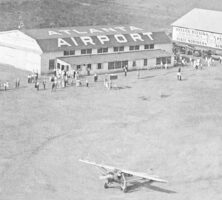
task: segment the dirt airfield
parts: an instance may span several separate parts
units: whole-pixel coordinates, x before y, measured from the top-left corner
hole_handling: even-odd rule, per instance
[[[23,76],[21,89],[0,92],[0,200],[105,200],[123,199],[132,200],[144,199],[167,200],[222,200],[222,103],[222,66],[217,66],[195,71],[191,66],[182,69],[183,81],[176,81],[177,68],[165,70],[152,70],[142,71],[139,80],[136,72],[129,72],[127,78],[120,74],[115,84],[116,88],[110,91],[104,87],[102,77],[99,77],[99,82],[95,84],[90,76],[90,87],[71,87],[51,93],[49,84],[46,91],[41,90],[37,92],[32,85],[27,85]],[[79,158],[87,159],[101,163],[127,169],[155,174],[170,182],[166,184],[154,183],[135,183],[129,186],[128,193],[122,193],[117,185],[107,190],[103,189],[103,182],[98,179],[99,174],[97,169],[79,162]],[[22,76],[23,72],[3,67],[0,73],[1,77],[7,77],[10,81],[17,76]]]

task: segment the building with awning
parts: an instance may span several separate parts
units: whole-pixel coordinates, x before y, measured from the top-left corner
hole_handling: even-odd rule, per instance
[[[56,69],[64,70],[77,69],[81,72],[89,71],[99,73],[118,70],[126,65],[129,69],[145,67],[152,67],[158,65],[167,63],[168,66],[173,65],[173,58],[171,41],[165,32],[150,32],[150,31],[140,27],[127,25],[128,26],[104,26],[82,27],[51,28],[45,29],[17,30],[8,31],[0,33],[0,50],[1,58],[0,63],[4,63],[12,65],[19,68],[40,73],[47,73]]]
[[[195,50],[206,51],[210,50],[216,53],[222,54],[222,29],[221,25],[222,17],[222,11],[207,10],[203,9],[195,8],[177,20],[172,24],[173,30],[172,39],[174,43],[182,47],[188,45],[189,48],[193,46]]]

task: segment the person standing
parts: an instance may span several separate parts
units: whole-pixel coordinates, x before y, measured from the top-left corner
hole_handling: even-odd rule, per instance
[[[127,75],[127,67],[125,65],[124,70],[124,74],[126,78]]]
[[[37,80],[35,83],[35,87],[37,90],[38,92],[39,90],[39,82]]]
[[[27,77],[28,78],[28,82],[30,85],[31,81],[31,75],[29,73]]]
[[[90,68],[87,67],[87,75],[90,76]]]
[[[76,71],[74,69],[73,71],[73,76],[74,80],[76,76]]]
[[[182,80],[181,73],[181,67],[178,68],[177,76],[177,80],[181,80],[180,81]]]
[[[20,85],[20,80],[21,79],[17,78],[17,86],[19,89]]]
[[[5,81],[3,85],[4,87],[5,92],[8,88],[9,86],[9,85],[8,81],[6,81],[6,83]]]
[[[163,68],[163,64],[162,60],[160,64],[161,68],[162,70]]]
[[[108,77],[107,79],[108,75],[106,74],[104,78],[104,86],[107,87]]]
[[[68,78],[66,74],[64,76],[64,87],[66,87],[68,82]]]
[[[51,91],[52,93],[54,89],[56,92],[56,85],[55,81],[56,80],[52,81],[52,87]]]
[[[44,79],[42,83],[43,83],[43,88],[45,91],[46,87],[46,80]]]
[[[89,83],[87,79],[86,80],[86,87],[89,87]]]
[[[15,84],[15,88],[19,87],[18,86],[17,78],[16,77]]]
[[[94,77],[94,82],[97,82],[98,78],[97,74],[95,72]]]
[[[138,69],[137,72],[137,78],[140,79],[140,69]]]

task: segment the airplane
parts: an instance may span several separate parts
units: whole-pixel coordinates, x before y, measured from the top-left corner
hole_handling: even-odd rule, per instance
[[[79,159],[79,161],[97,167],[101,170],[102,174],[102,176],[98,177],[102,180],[105,180],[104,187],[105,189],[109,188],[110,185],[114,183],[116,183],[120,184],[121,191],[122,190],[125,194],[127,191],[127,183],[133,182],[134,181],[147,180],[151,182],[156,182],[167,183],[168,181],[161,179],[156,176],[152,175],[149,175],[145,173],[140,172],[136,172],[128,170],[118,168],[111,166],[100,164],[95,163],[97,162],[93,162],[86,160]]]

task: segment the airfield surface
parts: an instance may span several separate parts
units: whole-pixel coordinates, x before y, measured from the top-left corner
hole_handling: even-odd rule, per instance
[[[114,89],[109,91],[104,87],[101,76],[99,82],[95,84],[90,76],[90,87],[71,87],[51,93],[49,88],[45,91],[41,90],[37,92],[32,85],[27,85],[24,77],[21,89],[0,92],[0,200],[9,200],[112,200],[116,199],[139,200],[147,199],[164,200],[183,200],[192,199],[197,200],[222,199],[222,97],[222,65],[195,71],[191,66],[182,69],[182,81],[176,81],[177,69],[142,71],[139,80],[136,72],[130,72],[126,78],[121,73]],[[78,158],[82,158],[121,168],[155,174],[169,181],[169,184],[151,183],[135,183],[129,186],[129,193],[122,193],[117,185],[113,188],[104,190],[102,181],[98,179],[99,174],[97,169],[79,162]],[[22,76],[23,72],[17,70],[1,67],[1,78],[6,77],[11,80],[17,76]]]

